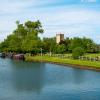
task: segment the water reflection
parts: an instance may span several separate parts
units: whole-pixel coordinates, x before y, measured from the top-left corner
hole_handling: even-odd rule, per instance
[[[21,62],[23,63],[19,62],[21,63],[17,62],[12,63],[15,65],[16,65],[18,66],[13,66],[12,73],[13,71],[13,81],[14,87],[16,90],[21,92],[22,91],[29,91],[40,92],[43,86],[44,75],[45,71],[45,66],[44,68],[45,64],[44,63],[40,64],[42,63],[33,63],[35,64],[31,63],[27,63],[23,62],[25,63]]]
[[[84,76],[85,78],[84,74],[84,70],[78,69],[74,69],[73,67],[72,74],[73,80],[75,84],[79,84],[84,83]]]
[[[90,100],[99,100],[100,98],[99,93],[100,95],[100,73],[91,71],[77,69],[69,68],[71,67],[66,67],[59,65],[52,64],[36,63],[31,63],[25,62],[15,61],[8,59],[0,59],[0,100],[28,100],[29,97],[30,99],[31,100],[51,100],[52,97],[52,100],[85,100],[83,99]]]

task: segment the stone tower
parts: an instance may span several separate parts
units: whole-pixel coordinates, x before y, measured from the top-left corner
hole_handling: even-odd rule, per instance
[[[56,34],[56,43],[58,44],[62,41],[64,40],[64,34],[63,34],[59,33],[61,34]]]

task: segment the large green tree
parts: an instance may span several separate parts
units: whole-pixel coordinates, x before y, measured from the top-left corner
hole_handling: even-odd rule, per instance
[[[47,52],[54,52],[54,49],[56,45],[56,38],[54,37],[52,38],[43,38],[43,43],[42,41],[44,51]]]
[[[43,33],[42,25],[41,24],[39,20],[37,21],[28,21],[23,24],[18,21],[16,21],[17,28],[14,30],[12,34],[7,37],[8,38],[4,40],[0,45],[1,51],[5,51],[10,52],[8,51],[17,52],[31,52],[36,53],[36,51],[38,51],[40,49],[41,41],[39,37],[38,36],[39,33]]]

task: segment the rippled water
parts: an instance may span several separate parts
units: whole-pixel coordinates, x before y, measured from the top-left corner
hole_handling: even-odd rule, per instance
[[[59,65],[44,63],[31,63],[20,61],[15,61],[8,59],[0,59],[0,100],[100,100],[100,73],[98,72],[85,70],[70,68],[72,67],[67,67]]]

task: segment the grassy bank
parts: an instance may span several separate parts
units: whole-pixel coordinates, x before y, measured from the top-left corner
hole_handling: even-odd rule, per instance
[[[52,57],[44,56],[40,57],[42,56],[37,56],[31,57],[33,56],[27,56],[26,59],[26,61],[34,61],[43,62],[47,62],[59,64],[66,65],[70,65],[70,66],[84,69],[88,69],[100,71],[100,62],[96,61],[96,62],[87,61],[79,60],[68,59],[64,59],[56,57]]]

